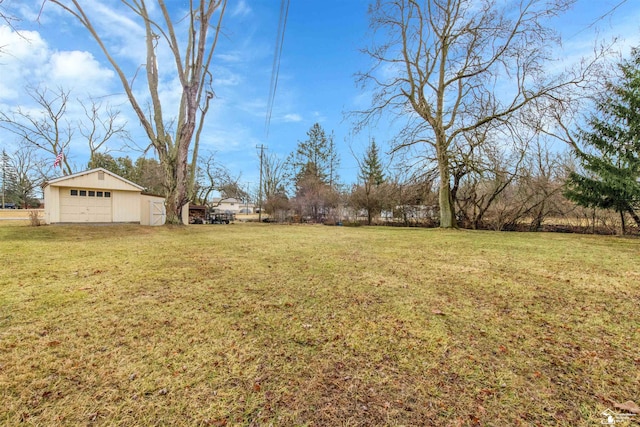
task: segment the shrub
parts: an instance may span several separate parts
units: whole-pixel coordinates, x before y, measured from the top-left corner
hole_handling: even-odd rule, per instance
[[[38,226],[42,225],[42,223],[39,217],[39,211],[37,210],[30,210],[29,213],[29,217],[30,225],[36,227],[34,226]]]

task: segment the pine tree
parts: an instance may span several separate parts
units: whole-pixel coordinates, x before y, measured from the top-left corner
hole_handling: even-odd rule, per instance
[[[360,167],[359,179],[365,183],[369,183],[378,186],[384,182],[385,180],[383,169],[379,155],[379,150],[374,138],[372,138],[366,151]]]
[[[589,151],[575,150],[585,173],[572,172],[567,183],[566,196],[581,206],[615,210],[621,217],[623,234],[625,230],[625,214],[629,214],[640,227],[640,218],[636,212],[640,205],[640,49],[632,49],[632,59],[621,63],[619,67],[621,74],[620,79],[607,85],[607,95],[597,103],[597,112],[588,120],[589,130],[584,130],[579,133],[579,138]]]
[[[374,216],[378,215],[388,204],[388,188],[384,187],[385,178],[378,147],[374,139],[372,137],[362,159],[358,161],[360,170],[358,176],[360,183],[353,188],[351,196],[351,205],[357,209],[365,210],[367,214],[367,224],[371,225],[373,221]]]
[[[11,157],[10,157],[3,148],[0,160],[0,165],[2,169],[0,174],[2,197],[0,201],[0,208],[4,208],[6,203],[15,203],[16,199],[15,195],[16,191],[16,173],[12,163]]]
[[[296,201],[301,215],[313,217],[317,221],[321,220],[337,203],[338,195],[336,190],[338,177],[337,170],[339,166],[339,157],[333,139],[333,134],[327,136],[320,123],[315,123],[307,133],[308,139],[304,141],[299,141],[295,152],[290,155],[287,161],[295,191]]]
[[[323,183],[328,184],[332,181],[333,168],[337,168],[337,161],[335,149],[333,142],[333,134],[328,138],[323,128],[319,123],[315,123],[307,133],[308,139],[305,141],[299,141],[296,150],[292,155],[289,160],[296,183],[301,180],[312,177]]]

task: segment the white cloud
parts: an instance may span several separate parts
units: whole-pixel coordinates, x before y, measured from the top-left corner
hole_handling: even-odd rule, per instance
[[[566,22],[562,22],[557,28],[563,36],[562,46],[558,46],[555,52],[561,60],[559,65],[576,64],[583,58],[593,57],[600,44],[607,45],[616,40],[612,48],[626,57],[630,52],[630,48],[640,43],[640,10],[630,2],[622,4],[620,8],[614,9],[603,7],[594,13],[579,10],[580,6],[589,11],[592,7],[588,2],[575,5],[576,12],[582,12],[576,20],[571,20],[565,15]],[[617,61],[620,59],[615,55],[611,55],[609,60]],[[604,11],[610,11],[610,15],[600,16]]]
[[[0,83],[0,99],[7,100],[17,100],[23,88],[28,85],[35,85],[44,84],[50,87],[60,86],[67,90],[72,90],[84,93],[90,92],[94,96],[99,96],[110,93],[109,87],[114,76],[114,72],[108,68],[103,67],[94,57],[91,53],[84,51],[52,51],[38,31],[24,31],[16,32],[7,26],[1,26],[0,31],[0,46],[4,46],[0,55],[0,66],[2,70],[2,79]]]
[[[289,113],[291,114],[286,114],[282,117],[282,121],[287,122],[301,122],[303,119],[301,115],[293,113]]]
[[[104,32],[112,36],[117,36],[125,40],[133,37],[137,38],[144,37],[145,32],[143,27],[137,21],[123,13],[122,9],[114,10],[114,8],[94,0],[91,5],[93,10],[92,13]]]
[[[48,48],[47,44],[42,38],[38,32],[32,31],[23,31],[17,32],[5,24],[0,27],[0,46],[2,46],[2,57],[11,57],[17,60],[23,60],[32,57],[40,57],[45,53]]]
[[[2,79],[0,81],[0,100],[16,100],[19,96],[20,90],[26,83],[39,80],[42,72],[42,64],[47,62],[49,55],[49,49],[47,43],[43,40],[38,32],[32,31],[22,31],[17,33],[7,26],[0,26],[0,63]]]
[[[252,11],[251,7],[247,4],[245,0],[241,0],[237,5],[235,9],[233,10],[231,15],[234,17],[241,16],[245,16],[251,13]]]
[[[50,77],[59,84],[66,88],[73,89],[91,90],[94,95],[104,93],[104,88],[109,86],[110,81],[114,75],[114,71],[102,67],[100,63],[95,59],[91,53],[83,51],[63,51],[53,53],[49,61]]]
[[[227,63],[238,63],[243,61],[243,57],[241,56],[240,52],[231,52],[233,53],[223,54],[217,54],[216,53],[215,58]]]
[[[234,94],[229,94],[228,96],[233,99],[224,108],[230,109],[231,108],[236,109],[247,117],[258,118],[264,120],[266,109],[266,103],[264,99],[247,96],[246,97],[234,96]]]
[[[327,118],[325,115],[318,111],[314,111],[313,113],[313,117],[315,122],[323,122],[327,120]]]
[[[211,149],[216,152],[222,153],[239,152],[244,152],[255,147],[260,141],[252,135],[250,129],[236,123],[230,124],[223,124],[224,128],[213,125],[204,137],[202,143],[204,147]]]
[[[225,86],[238,86],[242,81],[242,77],[238,74],[231,71],[230,69],[222,67],[212,67],[213,81],[214,88],[217,88]]]
[[[0,108],[7,113],[18,110],[33,117],[41,117],[43,108],[37,104],[28,93],[28,87],[36,87],[41,91],[45,91],[47,99],[54,100],[59,87],[70,94],[64,121],[72,124],[84,118],[84,111],[77,100],[89,96],[96,98],[105,96],[113,93],[114,72],[102,66],[89,52],[77,50],[53,50],[38,31],[15,31],[9,27],[0,26],[0,45],[4,46],[0,55]],[[86,141],[77,133],[71,144],[71,155],[81,168],[86,161],[83,156],[87,149]],[[100,99],[119,109],[125,100],[114,97]],[[0,131],[0,140],[12,141],[16,136],[7,131]]]
[[[42,1],[38,0],[22,0],[18,2],[14,1],[0,1],[2,4],[2,8],[6,15],[16,18],[15,24],[20,25],[23,21],[36,22],[40,17],[40,11],[42,8]]]

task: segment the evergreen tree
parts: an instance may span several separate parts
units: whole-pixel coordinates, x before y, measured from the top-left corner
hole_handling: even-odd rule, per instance
[[[295,192],[295,199],[300,215],[312,217],[316,221],[323,219],[332,207],[336,205],[337,195],[336,189],[338,176],[337,171],[339,164],[339,157],[333,139],[333,134],[327,136],[320,123],[315,123],[307,133],[308,139],[304,141],[299,141],[295,152],[291,153],[287,161]]]
[[[2,151],[2,156],[0,160],[2,170],[0,178],[2,180],[1,184],[2,196],[0,208],[4,208],[5,203],[15,203],[14,197],[15,189],[15,172],[13,166],[12,168],[11,159],[4,149]]]
[[[372,137],[362,159],[358,161],[359,165],[359,172],[358,177],[361,182],[359,185],[353,188],[350,200],[353,207],[365,210],[367,215],[367,224],[371,225],[374,217],[380,213],[386,207],[388,207],[389,191],[388,186],[384,186],[385,178],[378,147],[374,139]]]
[[[331,180],[332,176],[332,166],[335,166],[335,148],[333,144],[333,136],[327,138],[325,131],[319,123],[315,123],[307,133],[308,139],[304,141],[299,141],[296,150],[290,157],[289,161],[293,174],[296,185],[297,187],[299,181],[308,179],[312,177],[321,182],[328,184]]]
[[[385,180],[383,169],[379,155],[379,150],[374,138],[372,138],[366,151],[360,167],[359,179],[363,181],[363,183],[370,183],[376,186],[382,184]]]
[[[629,214],[640,227],[640,218],[636,212],[640,204],[640,53],[637,48],[632,50],[632,59],[623,62],[618,66],[621,73],[619,80],[608,84],[606,96],[597,103],[597,113],[592,116],[588,123],[590,129],[579,132],[579,138],[589,149],[588,151],[576,150],[577,154],[585,173],[572,172],[567,183],[566,195],[581,206],[615,210],[621,217],[623,234],[625,230],[625,214]]]
[[[340,159],[335,144],[333,131],[329,138],[329,144],[327,154],[327,164],[329,171],[329,184],[331,188],[336,188],[337,184],[338,186],[339,178],[338,170],[340,163]]]
[[[23,145],[9,155],[3,149],[2,156],[2,199],[0,202],[13,204],[18,207],[23,208],[36,207],[40,204],[36,196],[36,192],[42,181],[43,177],[41,172],[43,169],[41,161],[37,159],[34,153],[35,149],[27,145]]]

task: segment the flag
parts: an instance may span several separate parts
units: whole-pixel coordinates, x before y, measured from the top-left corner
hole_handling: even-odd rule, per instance
[[[53,165],[54,167],[61,166],[61,162],[63,157],[63,153],[61,151],[56,157],[54,162]]]

